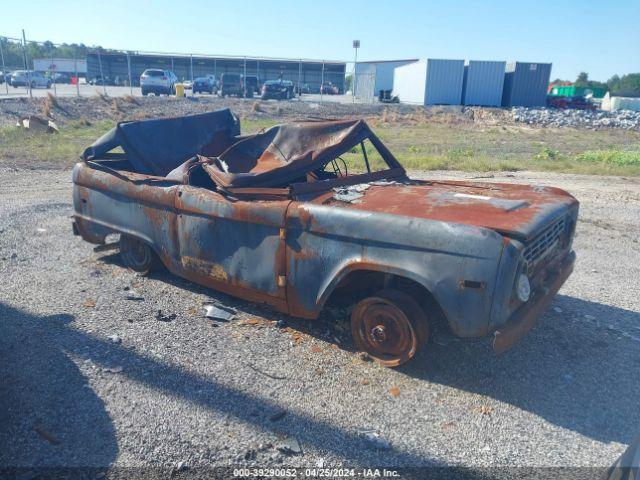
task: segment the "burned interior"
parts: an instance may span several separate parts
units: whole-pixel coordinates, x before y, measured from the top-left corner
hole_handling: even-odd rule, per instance
[[[146,175],[151,179],[163,178],[170,181],[221,192],[229,196],[269,197],[274,196],[294,197],[342,186],[384,179],[407,179],[404,169],[362,120],[333,121],[329,120],[311,120],[276,126],[252,135],[241,136],[239,121],[228,109],[196,116],[138,122],[123,122],[86,149],[83,155],[85,161],[121,172]],[[378,160],[377,168],[368,160],[373,154]],[[346,153],[351,156],[349,164],[343,157]]]

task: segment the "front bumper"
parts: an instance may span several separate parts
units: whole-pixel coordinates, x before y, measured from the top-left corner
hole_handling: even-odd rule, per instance
[[[496,353],[502,353],[510,348],[522,338],[535,324],[538,319],[544,312],[558,291],[572,272],[573,271],[576,255],[572,250],[563,260],[560,265],[545,282],[536,289],[530,301],[514,313],[509,320],[495,331],[492,344],[493,348]]]

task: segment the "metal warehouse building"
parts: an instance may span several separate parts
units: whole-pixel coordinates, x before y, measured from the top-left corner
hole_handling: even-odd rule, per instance
[[[501,106],[506,62],[502,61],[479,61],[471,60],[466,62],[464,74],[462,102],[463,105],[492,106]]]
[[[400,102],[427,105],[461,105],[464,74],[464,60],[427,59],[426,61],[421,61],[397,67],[394,74],[394,95],[398,96]]]
[[[132,85],[138,86],[140,76],[145,69],[150,68],[171,70],[181,79],[190,79],[209,74],[235,73],[258,76],[260,82],[281,78],[292,81],[295,85],[314,93],[318,92],[323,81],[332,83],[344,94],[346,62],[315,60],[279,59],[251,57],[193,56],[179,55],[122,53],[104,52],[87,54],[87,77],[92,78],[102,74],[113,79],[117,77],[123,82],[128,81],[128,65],[130,64]]]
[[[380,90],[393,90],[395,68],[418,61],[418,59],[404,59],[402,60],[371,61],[355,63],[355,87],[354,92],[355,96],[362,99],[371,100],[378,96]]]
[[[542,106],[546,105],[546,98],[551,72],[552,63],[536,63],[514,62],[507,64],[506,69],[502,101],[502,106],[508,107],[515,106],[525,106],[529,107]]]

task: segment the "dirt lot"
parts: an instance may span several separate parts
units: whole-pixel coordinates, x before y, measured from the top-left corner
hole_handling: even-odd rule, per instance
[[[413,363],[396,370],[382,368],[353,353],[344,316],[327,314],[320,322],[301,322],[202,288],[163,272],[144,279],[122,268],[115,252],[94,252],[92,247],[71,234],[70,172],[66,169],[34,170],[13,167],[0,170],[0,387],[0,466],[150,466],[187,467],[236,465],[265,466],[402,466],[415,465],[512,466],[608,466],[638,432],[640,413],[640,300],[638,295],[640,272],[640,179],[523,172],[494,175],[494,181],[534,183],[564,187],[582,202],[575,246],[578,257],[576,270],[534,330],[515,349],[496,357],[485,339],[461,342],[442,333],[436,335]],[[226,324],[203,318],[203,302],[216,299],[239,309],[238,318]],[[472,173],[432,172],[414,175],[444,178],[487,177]],[[373,443],[362,430],[374,430],[382,440]]]

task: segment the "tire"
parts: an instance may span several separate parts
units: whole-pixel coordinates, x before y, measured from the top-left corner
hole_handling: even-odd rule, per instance
[[[429,334],[428,318],[421,306],[411,295],[398,290],[386,289],[378,292],[373,296],[365,298],[356,304],[351,314],[351,330],[356,347],[370,355],[376,361],[386,367],[396,367],[405,363],[412,359],[420,348],[427,342]]]
[[[159,261],[157,256],[150,246],[135,237],[125,234],[121,234],[119,243],[120,253],[123,262],[126,267],[143,275],[147,275],[157,268]]]
[[[142,96],[146,96],[148,93],[145,89],[141,89],[141,94]]]

